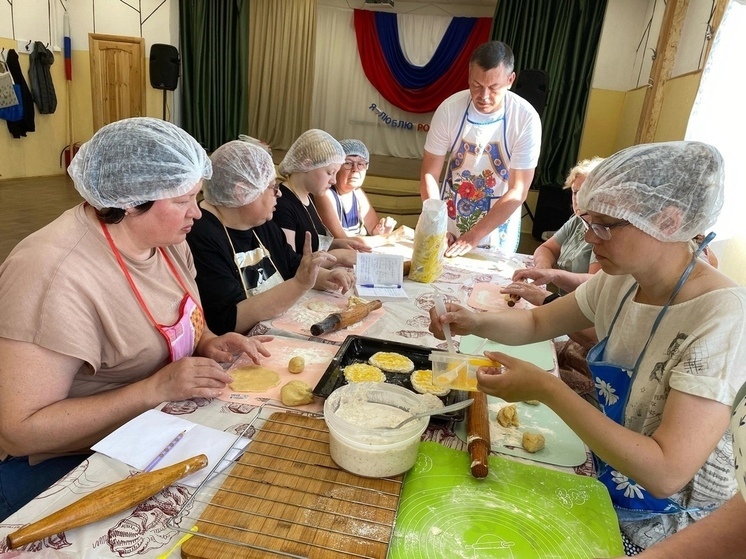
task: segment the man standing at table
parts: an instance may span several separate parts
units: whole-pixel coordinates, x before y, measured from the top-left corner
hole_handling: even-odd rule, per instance
[[[509,90],[515,78],[513,53],[509,46],[499,41],[490,41],[477,47],[469,62],[469,89],[454,94],[441,103],[433,116],[425,144],[421,172],[420,192],[423,199],[440,198],[447,202],[449,219],[447,256],[460,256],[479,246],[488,246],[510,253],[516,252],[520,236],[521,208],[532,182],[541,147],[541,122],[538,114],[529,102]],[[439,179],[445,159],[450,152],[444,182],[439,186]]]

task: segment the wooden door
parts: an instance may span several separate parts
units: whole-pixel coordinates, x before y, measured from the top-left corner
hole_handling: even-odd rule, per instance
[[[94,132],[106,124],[126,118],[145,115],[145,54],[144,39],[140,38],[95,34],[89,34],[89,50],[90,54],[93,120]]]

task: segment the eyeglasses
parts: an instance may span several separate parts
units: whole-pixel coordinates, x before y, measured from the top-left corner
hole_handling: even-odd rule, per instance
[[[585,213],[579,216],[586,230],[592,230],[594,234],[603,240],[611,240],[611,228],[626,226],[630,223],[626,220],[622,220],[608,225],[604,225],[597,223],[590,223],[584,218],[590,214]]]
[[[280,184],[279,182],[275,182],[272,186],[269,187],[269,189],[272,189],[274,196],[276,196],[277,197],[280,193]]]
[[[349,170],[355,169],[358,170],[366,170],[369,165],[367,161],[359,160],[361,161],[345,161],[342,165],[344,169]]]

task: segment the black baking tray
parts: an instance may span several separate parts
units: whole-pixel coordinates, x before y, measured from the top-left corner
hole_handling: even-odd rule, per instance
[[[349,335],[344,341],[322,376],[314,389],[313,394],[322,398],[326,398],[336,389],[347,384],[343,371],[346,366],[357,362],[366,363],[371,356],[378,352],[395,352],[406,356],[412,360],[415,366],[415,370],[424,369],[432,369],[432,364],[428,358],[433,351],[440,351],[429,348],[361,336]],[[390,373],[386,372],[386,383],[396,384],[414,392],[410,380],[410,373]],[[469,398],[467,392],[451,390],[449,394],[441,398],[446,406]],[[465,416],[465,410],[458,411],[440,415],[434,415],[433,419],[443,419],[451,421],[462,421]]]

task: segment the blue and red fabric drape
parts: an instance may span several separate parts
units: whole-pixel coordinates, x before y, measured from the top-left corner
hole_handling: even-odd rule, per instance
[[[361,63],[367,78],[383,97],[395,106],[407,112],[422,113],[434,111],[442,101],[452,94],[468,87],[468,61],[478,44],[488,41],[492,20],[488,18],[453,18],[444,36],[431,59],[426,65],[421,67],[410,64],[403,53],[399,39],[397,15],[363,10],[354,10],[354,22]]]

